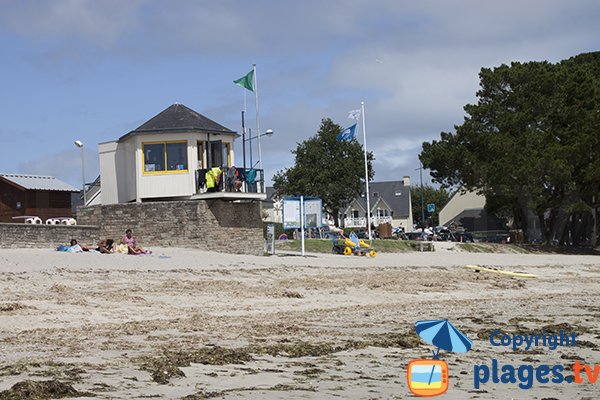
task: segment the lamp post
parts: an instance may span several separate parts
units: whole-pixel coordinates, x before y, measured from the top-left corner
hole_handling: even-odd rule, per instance
[[[82,171],[82,175],[83,195],[83,205],[86,206],[87,200],[85,184],[85,180],[84,159],[84,145],[80,140],[76,140],[74,143],[77,147],[81,149],[81,153]]]
[[[421,161],[420,163],[420,167],[415,170],[420,170],[420,182],[421,202],[421,225],[423,239],[425,236],[425,224],[424,203],[424,192],[422,176],[422,171],[423,169]]]
[[[262,134],[253,137],[251,129],[249,129],[249,138],[242,138],[243,142],[244,152],[244,169],[246,169],[245,160],[245,143],[249,141],[250,149],[250,164],[251,164],[250,168],[254,168],[252,157],[252,140],[255,139],[266,136],[272,136],[275,132],[271,129],[266,130],[266,132]]]

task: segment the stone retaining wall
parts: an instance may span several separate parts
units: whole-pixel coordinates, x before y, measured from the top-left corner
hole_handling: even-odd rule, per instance
[[[79,225],[75,226],[59,225],[32,224],[18,223],[0,223],[0,248],[52,248],[62,244],[68,244],[71,239],[77,239],[79,243],[93,245],[97,243],[100,237],[100,228],[96,226],[85,226]]]
[[[79,207],[77,213],[78,224],[99,226],[101,238],[111,238],[117,241],[123,236],[126,229],[131,229],[141,246],[151,248],[152,246],[194,248],[224,252],[247,254],[263,254],[264,248],[259,202],[243,203],[229,202],[215,199],[211,200],[176,201],[133,203]]]

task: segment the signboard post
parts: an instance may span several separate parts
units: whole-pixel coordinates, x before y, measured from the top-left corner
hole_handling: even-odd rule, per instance
[[[282,206],[283,211],[282,215],[283,229],[301,229],[301,255],[305,256],[305,228],[320,228],[322,225],[322,200],[318,198],[301,196],[283,199]]]
[[[304,201],[304,197],[300,195],[300,210],[301,232],[301,255],[305,257],[305,230],[304,232],[305,224],[305,216]]]
[[[268,224],[267,227],[267,243],[270,244],[271,250],[271,254],[275,254],[275,244],[274,240],[275,232],[275,226],[272,224]]]

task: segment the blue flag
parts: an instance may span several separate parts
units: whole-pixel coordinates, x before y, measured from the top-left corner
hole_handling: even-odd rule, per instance
[[[356,123],[351,126],[341,131],[336,137],[336,141],[351,141],[354,137],[355,135]]]

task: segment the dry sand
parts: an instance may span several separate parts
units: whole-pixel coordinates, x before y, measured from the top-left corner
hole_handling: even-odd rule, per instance
[[[380,254],[375,258],[329,255],[252,257],[181,249],[156,249],[152,255],[140,256],[59,253],[50,250],[0,249],[0,392],[26,380],[61,382],[72,386],[82,399],[90,392],[100,399],[182,398],[317,399],[343,398],[362,399],[412,398],[406,384],[406,367],[409,360],[430,357],[432,348],[414,334],[414,322],[423,319],[449,319],[475,342],[472,350],[465,354],[440,353],[450,368],[450,387],[445,399],[600,399],[600,384],[535,384],[531,390],[520,390],[516,384],[487,383],[478,390],[473,388],[474,364],[489,364],[494,357],[504,364],[570,364],[578,358],[590,364],[600,364],[599,318],[600,259],[593,256],[465,253],[441,249],[433,253]],[[521,352],[491,346],[486,337],[496,327],[507,332],[561,329],[577,332],[581,346]],[[464,264],[479,264],[536,274],[538,279],[520,279],[465,270]],[[4,391],[0,398],[17,398]]]

